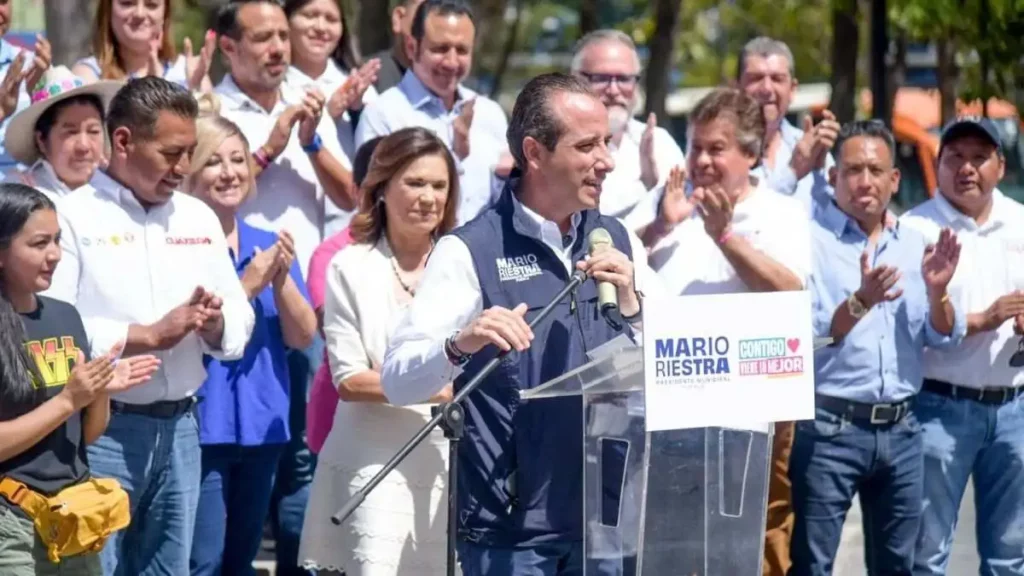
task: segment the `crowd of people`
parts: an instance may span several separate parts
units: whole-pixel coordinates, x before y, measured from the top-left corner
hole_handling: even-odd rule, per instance
[[[942,131],[935,196],[898,219],[887,209],[900,180],[892,133],[877,119],[840,124],[830,112],[797,128],[786,119],[797,82],[790,48],[773,38],[753,38],[739,55],[736,85],[714,89],[690,113],[684,151],[653,115],[636,120],[643,64],[629,35],[601,29],[578,40],[569,70],[535,76],[519,92],[510,119],[495,101],[464,86],[472,66],[477,22],[466,0],[402,0],[392,13],[393,47],[366,60],[359,55],[338,0],[233,0],[219,8],[199,50],[172,43],[171,0],[99,0],[92,55],[71,66],[53,66],[45,38],[29,52],[0,39],[0,132],[5,150],[20,163],[0,182],[0,573],[15,575],[249,575],[268,523],[276,542],[277,574],[432,575],[444,573],[446,558],[448,441],[438,429],[390,474],[343,526],[329,520],[397,450],[498,353],[508,354],[466,399],[465,437],[458,447],[457,551],[464,575],[631,574],[623,559],[586,559],[582,544],[582,411],[578,397],[522,404],[517,393],[586,364],[587,352],[617,337],[640,334],[648,296],[807,290],[813,303],[814,334],[833,342],[814,353],[815,418],[776,425],[772,449],[763,574],[824,575],[832,573],[845,517],[857,495],[863,508],[866,564],[870,574],[945,574],[966,482],[974,479],[981,574],[1024,574],[1024,387],[1024,375],[1010,360],[1024,331],[1024,208],[997,190],[1006,169],[999,134],[987,118],[959,117]],[[585,283],[541,324],[529,324],[578,270],[615,287],[621,322],[605,322],[594,280]],[[598,228],[608,231],[610,245],[589,254],[587,238]],[[214,86],[209,67],[219,53],[227,74]],[[703,563],[683,558],[679,574],[701,573]],[[6,33],[12,2],[0,2],[0,28]]]

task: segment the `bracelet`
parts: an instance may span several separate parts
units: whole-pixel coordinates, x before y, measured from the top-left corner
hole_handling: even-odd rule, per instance
[[[623,316],[622,319],[625,323],[631,324],[635,323],[641,319],[643,314],[643,299],[638,296],[638,304],[639,304],[637,312],[635,314],[628,316]]]
[[[322,140],[319,134],[314,134],[313,140],[310,143],[302,145],[302,150],[308,154],[314,154],[320,151],[323,145]]]
[[[455,339],[458,333],[459,332],[455,332],[444,341],[444,352],[449,362],[458,367],[464,366],[470,359],[471,355],[467,354],[459,349],[455,343]]]
[[[259,166],[261,170],[266,170],[269,165],[270,165],[271,161],[268,155],[262,146],[252,153],[253,161]]]
[[[717,243],[718,245],[722,245],[731,238],[733,234],[731,229],[728,229],[718,238]]]

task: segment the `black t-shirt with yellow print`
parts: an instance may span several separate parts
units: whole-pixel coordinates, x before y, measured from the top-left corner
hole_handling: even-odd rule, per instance
[[[28,353],[43,379],[46,389],[40,400],[40,404],[62,392],[76,363],[77,353],[80,348],[86,359],[90,357],[89,345],[80,315],[74,307],[64,302],[44,297],[37,296],[38,306],[34,312],[22,315]],[[0,463],[0,476],[8,476],[25,484],[41,494],[54,495],[62,490],[83,480],[88,474],[88,470],[82,426],[82,412],[76,412],[65,422],[32,447],[15,457]]]

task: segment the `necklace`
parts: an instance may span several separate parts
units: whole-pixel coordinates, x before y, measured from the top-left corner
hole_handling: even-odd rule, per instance
[[[394,252],[392,248],[392,255],[389,260],[394,275],[399,284],[406,293],[415,298],[416,287],[408,285],[402,277],[397,264],[397,259],[394,255]],[[428,251],[428,257],[433,248],[433,243],[432,241],[430,251]]]

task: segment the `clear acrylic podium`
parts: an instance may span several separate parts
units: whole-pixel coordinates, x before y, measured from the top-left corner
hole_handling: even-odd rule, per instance
[[[612,342],[596,354],[597,360],[539,387],[520,393],[524,402],[564,396],[582,396],[584,457],[584,548],[586,556],[585,576],[757,576],[761,575],[773,426],[769,423],[742,428],[706,428],[645,432],[643,348]]]

